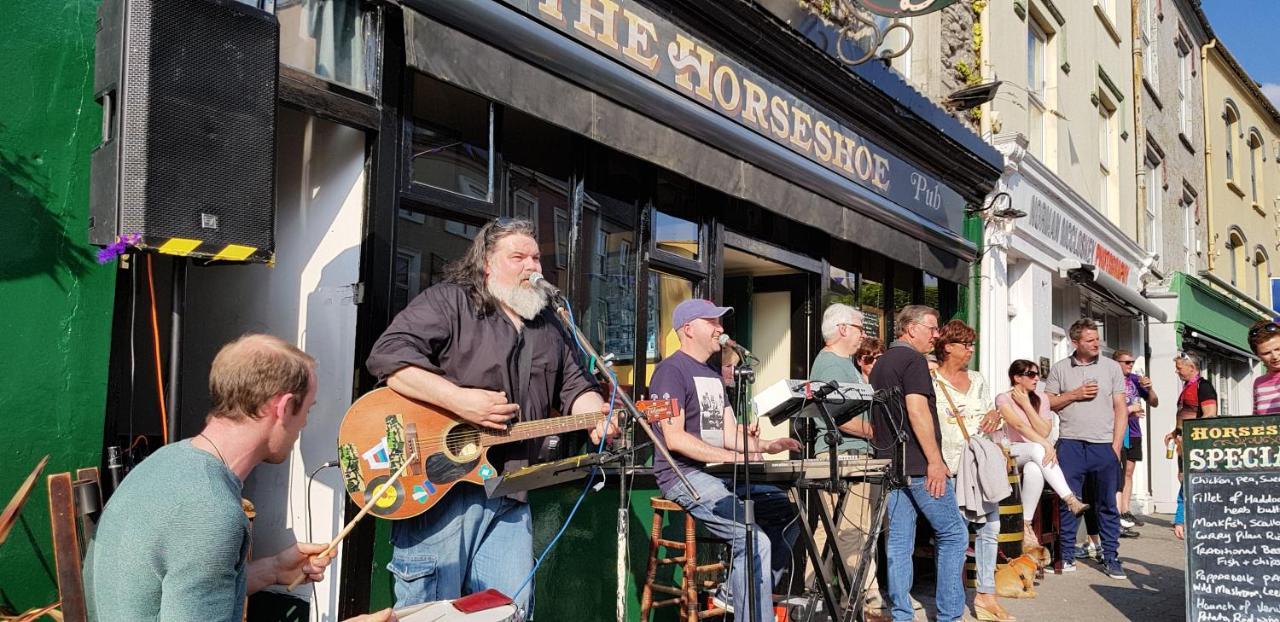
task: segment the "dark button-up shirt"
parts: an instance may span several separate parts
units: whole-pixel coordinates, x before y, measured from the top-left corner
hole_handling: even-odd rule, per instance
[[[460,387],[505,391],[509,401],[521,405],[517,420],[527,421],[545,418],[552,409],[566,413],[577,398],[587,391],[598,391],[596,383],[583,370],[558,321],[550,309],[545,309],[519,331],[504,312],[481,313],[472,303],[465,288],[452,283],[441,283],[428,288],[399,313],[375,344],[366,364],[369,371],[381,381],[406,366],[415,366],[444,377]],[[490,462],[500,471],[525,465],[536,459],[541,442],[535,440],[496,446],[489,453]],[[522,354],[528,357],[528,377],[522,378],[519,372]]]

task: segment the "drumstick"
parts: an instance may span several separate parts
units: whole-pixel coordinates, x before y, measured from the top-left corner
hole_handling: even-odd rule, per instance
[[[383,496],[389,487],[393,485],[409,465],[416,457],[416,453],[406,459],[400,468],[385,482],[378,487],[375,492],[366,502],[359,513],[349,521],[339,533],[317,557],[326,557],[332,554],[337,545],[351,532],[357,522],[363,518],[372,508],[375,503]],[[307,575],[302,572],[287,588],[290,592],[299,585]]]

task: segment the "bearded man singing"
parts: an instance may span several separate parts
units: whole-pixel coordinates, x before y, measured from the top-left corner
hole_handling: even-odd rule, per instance
[[[444,281],[425,290],[400,312],[376,343],[367,361],[367,369],[399,394],[441,407],[476,425],[501,430],[511,423],[547,417],[552,409],[567,414],[598,412],[605,407],[597,385],[583,369],[550,308],[545,292],[530,284],[529,276],[541,271],[539,248],[532,225],[525,220],[500,219],[482,226],[465,256],[447,267]],[[392,524],[393,557],[387,568],[394,575],[397,607],[454,598],[492,588],[514,597],[528,619],[532,619],[532,586],[515,594],[533,567],[531,516],[524,494],[488,498],[481,486],[457,486],[426,513]],[[490,449],[489,458],[499,473],[537,461],[541,440],[499,445]],[[605,430],[603,423],[590,434],[594,443]]]

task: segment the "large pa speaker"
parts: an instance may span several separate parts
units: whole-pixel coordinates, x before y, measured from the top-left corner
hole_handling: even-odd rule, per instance
[[[274,251],[274,177],[279,28],[274,15],[234,0],[104,0],[98,11],[95,92],[103,108],[102,142],[91,158],[90,242],[104,246],[132,233],[141,237],[140,246],[179,256],[241,261],[270,261]]]

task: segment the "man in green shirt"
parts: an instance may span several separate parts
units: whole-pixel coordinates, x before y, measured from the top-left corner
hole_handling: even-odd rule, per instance
[[[814,359],[809,380],[866,383],[853,360],[865,336],[862,313],[851,306],[839,302],[828,306],[824,312],[821,328],[825,346]],[[839,512],[836,539],[844,556],[844,562],[852,571],[860,561],[869,530],[872,508],[870,503],[875,491],[866,482],[851,486],[843,511]],[[840,425],[841,439],[835,450],[842,455],[868,455],[870,451],[868,440],[873,434],[871,425],[863,413]],[[826,436],[827,428],[825,420],[815,417],[816,428],[815,457],[826,458],[831,448]],[[819,550],[825,548],[826,530],[817,530],[816,537]],[[823,502],[830,509],[834,502],[834,495],[822,492]],[[871,598],[869,603],[871,611],[878,608],[878,598]]]
[[[810,380],[861,383],[867,382],[859,372],[852,358],[861,345],[865,334],[863,327],[863,317],[861,312],[846,304],[834,303],[825,309],[821,328],[825,346],[814,359],[810,374]],[[837,448],[837,453],[869,453],[868,439],[872,437],[872,429],[864,414],[860,415],[841,425],[842,439]],[[826,436],[826,422],[821,418],[815,418],[818,429],[815,452],[822,453],[830,449]]]
[[[273,556],[247,561],[251,542],[248,522],[241,504],[242,482],[260,462],[279,464],[287,460],[316,398],[315,362],[307,353],[270,335],[245,335],[220,349],[209,372],[212,407],[203,430],[197,437],[165,446],[136,467],[121,484],[104,509],[84,563],[84,582],[90,622],[240,622],[247,595],[272,585],[287,585],[302,574],[308,582],[322,579],[329,557],[315,557],[326,545],[299,543]],[[390,609],[351,620],[377,622],[394,619]]]

